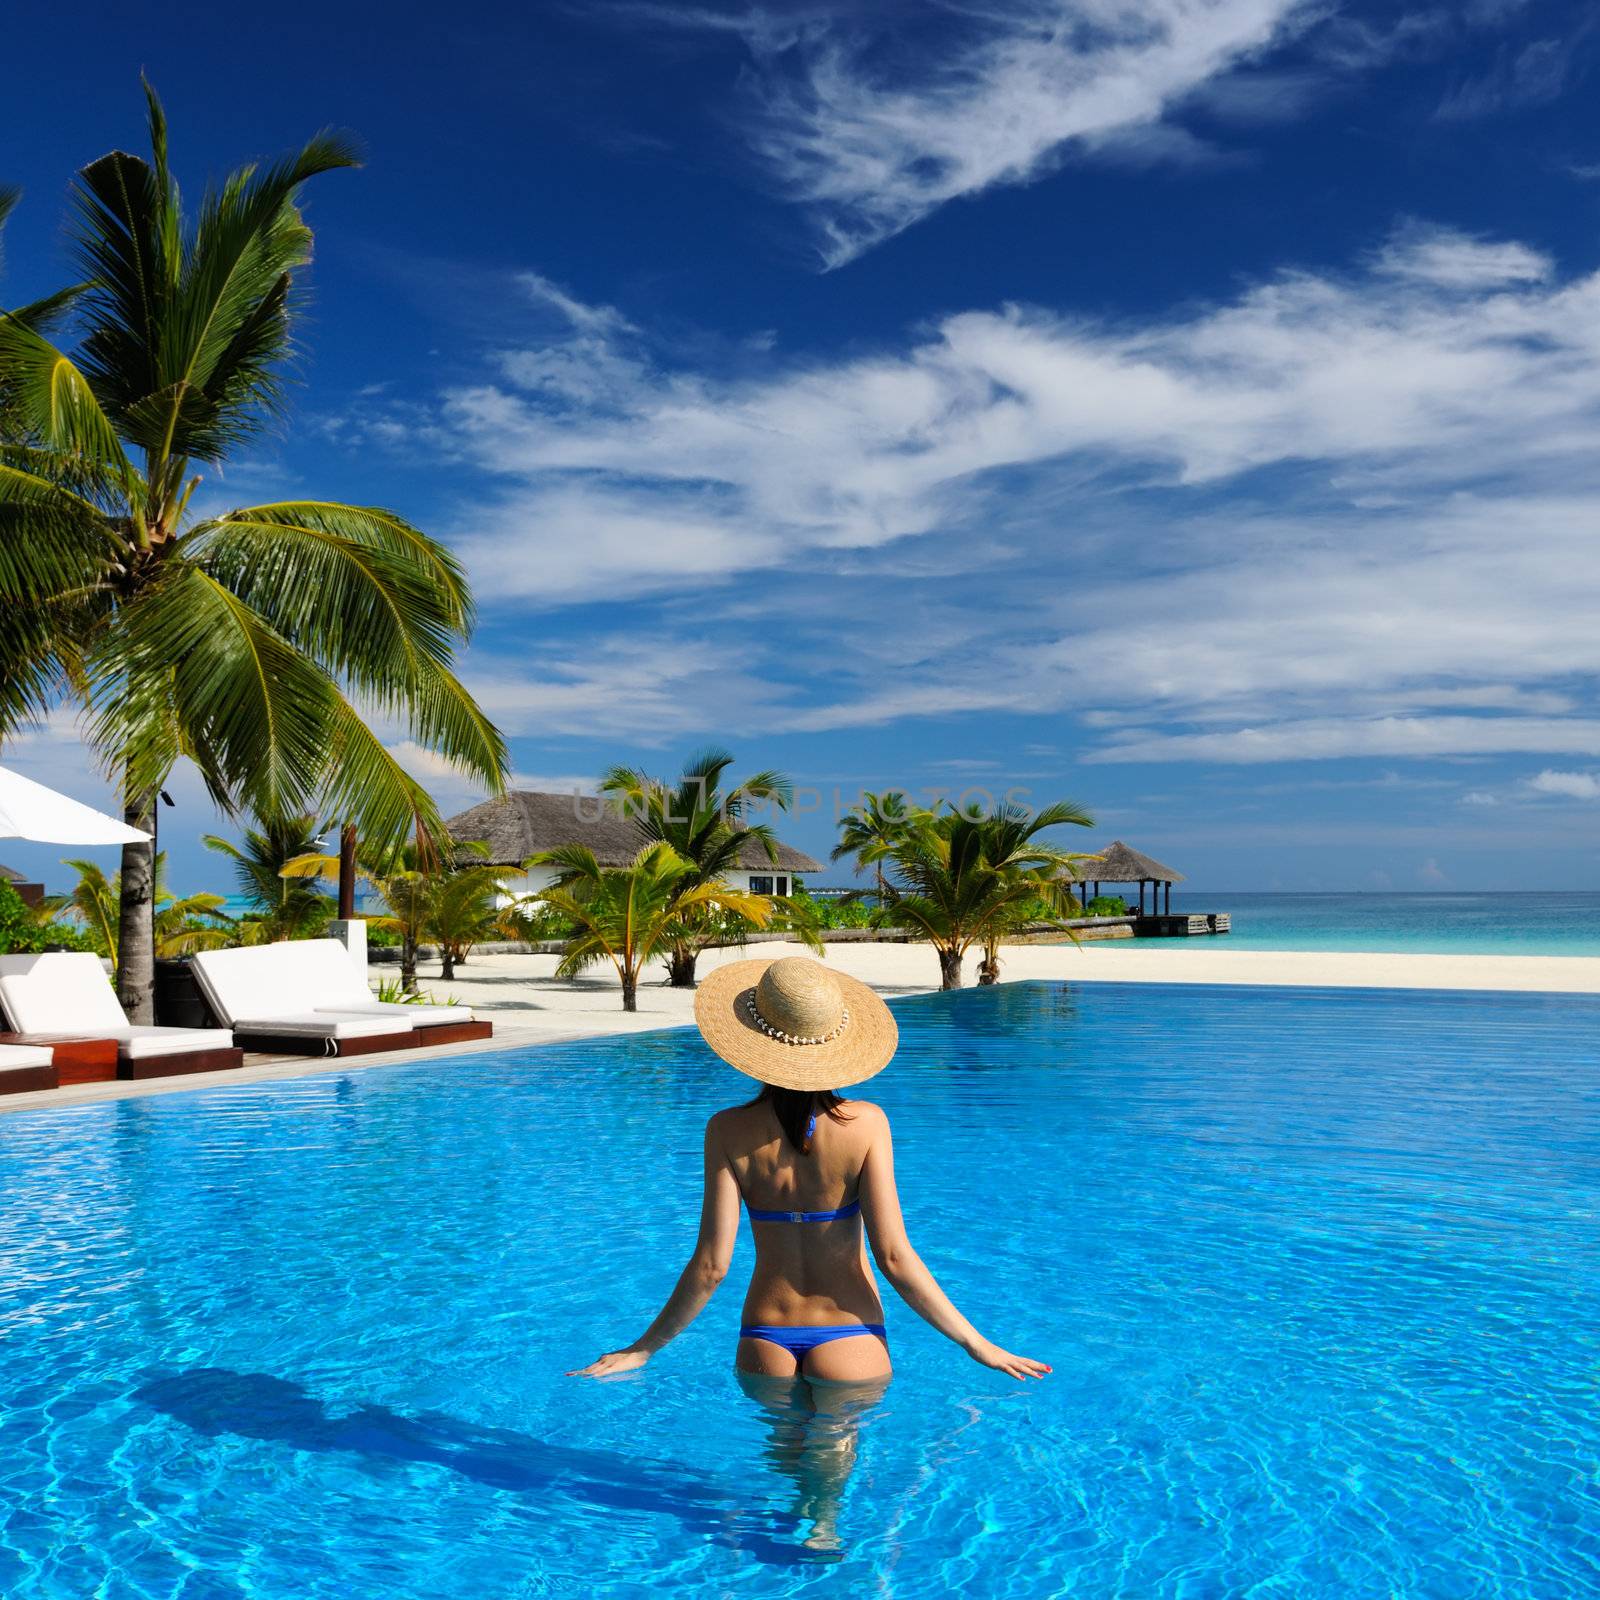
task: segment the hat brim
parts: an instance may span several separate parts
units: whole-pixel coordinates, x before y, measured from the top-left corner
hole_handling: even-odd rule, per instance
[[[898,1027],[886,1003],[866,984],[833,971],[829,974],[839,986],[849,1019],[837,1037],[818,1045],[786,1044],[770,1037],[750,1018],[747,1002],[770,963],[766,960],[744,960],[718,968],[700,981],[695,998],[695,1020],[708,1045],[726,1063],[753,1079],[782,1088],[817,1091],[847,1087],[865,1081],[886,1067],[898,1044]]]

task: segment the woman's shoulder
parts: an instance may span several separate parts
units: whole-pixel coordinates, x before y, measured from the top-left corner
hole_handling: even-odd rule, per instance
[[[844,1102],[841,1108],[848,1117],[861,1120],[867,1127],[888,1129],[889,1121],[887,1114],[876,1102],[852,1098]]]

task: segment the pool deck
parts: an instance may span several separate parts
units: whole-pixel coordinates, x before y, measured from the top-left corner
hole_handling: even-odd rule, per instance
[[[638,991],[639,1012],[624,1013],[615,976],[597,969],[575,981],[554,979],[555,956],[497,954],[474,957],[448,985],[424,971],[423,987],[437,998],[456,997],[495,1024],[495,1039],[467,1045],[338,1059],[249,1055],[242,1070],[160,1079],[78,1085],[49,1091],[0,1096],[0,1112],[78,1105],[334,1071],[343,1072],[464,1054],[683,1025],[692,1021],[693,992],[668,988],[655,976]],[[1128,948],[1115,945],[1018,945],[1002,951],[1002,981],[1061,980],[1086,982],[1254,985],[1580,993],[1600,994],[1600,958],[1573,957],[1229,951],[1206,940],[1205,947]],[[854,943],[829,945],[827,962],[889,997],[926,992],[937,985],[937,959],[926,945]],[[707,952],[700,960],[704,972],[725,961],[798,953],[790,943],[753,943],[743,949]],[[373,971],[391,979],[396,970],[390,965]]]

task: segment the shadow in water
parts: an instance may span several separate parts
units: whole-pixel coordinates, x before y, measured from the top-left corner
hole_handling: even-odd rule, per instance
[[[498,1491],[558,1497],[601,1509],[672,1517],[686,1528],[769,1564],[788,1565],[816,1559],[813,1551],[782,1542],[750,1524],[747,1495],[681,1465],[556,1444],[521,1433],[478,1425],[438,1413],[405,1414],[384,1406],[365,1404],[335,1411],[297,1383],[264,1374],[241,1373],[219,1368],[199,1368],[149,1379],[134,1392],[133,1398],[208,1437],[237,1436],[286,1445],[296,1450],[435,1464]]]

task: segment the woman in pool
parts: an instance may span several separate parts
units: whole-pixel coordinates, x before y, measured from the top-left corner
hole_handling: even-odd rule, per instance
[[[714,1114],[705,1130],[703,1201],[697,1246],[660,1314],[631,1346],[604,1355],[576,1375],[600,1378],[636,1369],[692,1323],[728,1271],[743,1203],[750,1213],[757,1260],[744,1304],[736,1365],[742,1375],[838,1384],[883,1384],[892,1373],[883,1312],[861,1232],[885,1278],[917,1313],[981,1364],[1022,1380],[1047,1374],[1048,1365],[1007,1351],[983,1337],[949,1300],[909,1243],[897,1196],[889,1121],[876,1104],[842,1098],[837,1091],[870,1078],[889,1062],[898,1041],[893,1015],[870,988],[802,957],[732,963],[707,976],[696,994],[695,1017],[707,1042],[722,1059],[763,1085],[755,1100]]]

